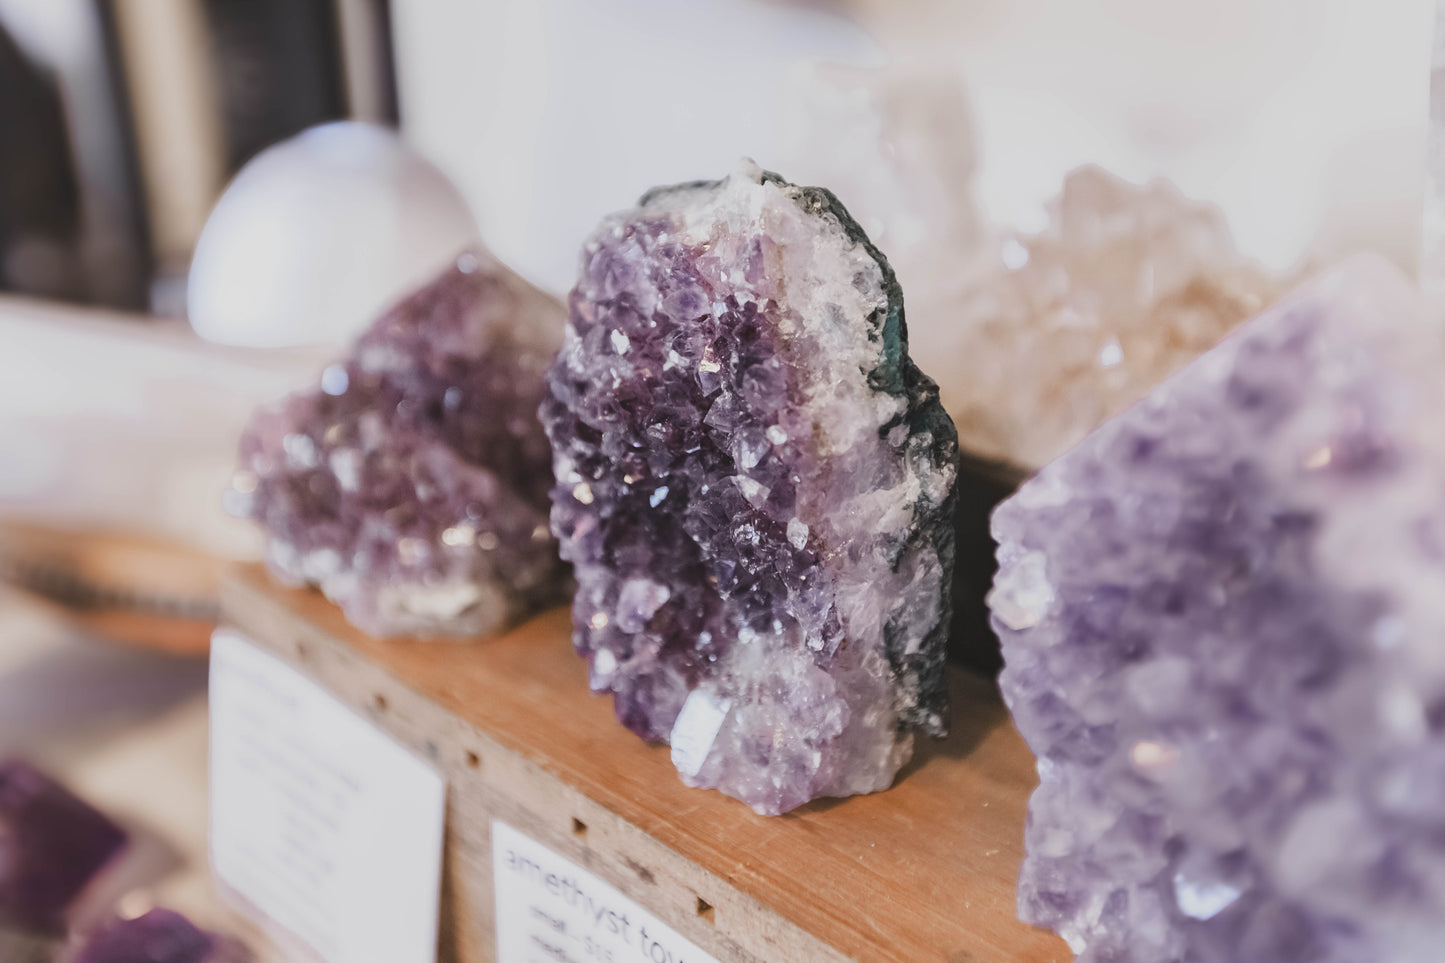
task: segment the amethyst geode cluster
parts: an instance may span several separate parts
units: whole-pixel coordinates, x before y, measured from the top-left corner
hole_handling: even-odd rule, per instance
[[[357,625],[376,634],[481,634],[497,629],[560,595],[566,576],[547,523],[550,452],[535,412],[543,394],[543,375],[561,334],[564,309],[483,251],[465,252],[447,272],[385,314],[360,338],[348,360],[325,369],[318,390],[297,394],[257,414],[241,442],[241,464],[227,498],[233,512],[259,521],[267,531],[267,563],[288,584],[316,584]]]
[[[762,813],[778,814],[813,798],[882,790],[910,755],[914,733],[945,731],[944,649],[950,610],[956,434],[932,383],[908,358],[901,292],[887,263],[830,192],[797,187],[747,164],[727,180],[655,190],[635,209],[608,219],[586,244],[562,349],[550,372],[542,417],[554,447],[553,529],[576,570],[575,643],[590,662],[592,688],[613,693],[619,719],[643,738],[671,742],[673,759],[686,782],[734,795]]]
[[[1031,800],[1019,903],[1023,918],[1058,930],[1084,960],[1102,963],[1421,963],[1440,959],[1445,940],[1445,434],[1445,336],[1406,281],[1382,262],[1363,259],[1336,270],[1252,322],[1031,479],[993,518],[1002,564],[990,602],[1007,661],[1001,684],[1019,727],[1039,757],[1041,784]]]

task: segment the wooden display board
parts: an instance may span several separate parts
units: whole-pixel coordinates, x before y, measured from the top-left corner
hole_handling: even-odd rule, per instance
[[[351,627],[336,609],[315,593],[277,588],[259,566],[238,568],[222,581],[223,621],[286,660],[443,771],[449,785],[440,958],[449,963],[489,963],[495,959],[491,819],[500,819],[605,880],[723,963],[830,963],[847,960],[925,963],[1063,963],[1073,958],[1060,939],[1017,921],[1014,904],[1026,799],[1036,780],[1032,759],[990,682],[954,670],[952,736],[939,743],[924,741],[891,790],[867,796],[818,801],[781,817],[764,818],[722,794],[682,785],[665,746],[646,745],[614,721],[611,699],[589,693],[584,662],[572,652],[568,612],[553,610],[498,638],[465,642],[377,640]]]

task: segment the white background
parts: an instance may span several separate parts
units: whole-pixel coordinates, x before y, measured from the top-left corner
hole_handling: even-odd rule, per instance
[[[1133,180],[1168,175],[1190,195],[1222,205],[1244,251],[1277,268],[1368,246],[1409,265],[1417,258],[1427,115],[1432,0],[1215,0],[1206,4],[1143,0],[858,0],[809,6],[742,0],[435,0],[395,5],[403,131],[461,186],[489,244],[524,273],[558,291],[571,285],[577,247],[602,214],[628,206],[649,185],[723,175],[741,153],[776,164],[788,72],[810,58],[888,65],[890,70],[951,70],[970,96],[979,139],[979,197],[986,215],[1009,226],[1035,223],[1067,170],[1093,161]],[[847,154],[849,143],[820,138],[819,151]]]

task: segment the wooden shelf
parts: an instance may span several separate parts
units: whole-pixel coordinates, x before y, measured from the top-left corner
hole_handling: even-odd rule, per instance
[[[611,700],[588,692],[583,662],[571,650],[568,612],[549,611],[502,637],[473,642],[378,640],[354,629],[319,594],[276,588],[261,567],[239,567],[222,581],[223,620],[287,660],[441,769],[450,783],[441,959],[469,963],[494,960],[490,819],[499,817],[603,878],[724,963],[804,963],[849,960],[913,963],[1062,963],[1072,956],[1055,936],[1017,922],[1014,906],[1027,795],[1035,784],[1033,760],[989,682],[955,672],[953,735],[941,743],[924,742],[893,788],[879,794],[816,802],[782,817],[764,818],[719,793],[688,788],[679,781],[666,748],[644,744],[614,721]]]

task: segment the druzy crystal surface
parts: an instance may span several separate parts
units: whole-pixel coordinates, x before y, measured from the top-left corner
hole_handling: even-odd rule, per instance
[[[59,935],[65,931],[68,914],[86,888],[126,845],[126,833],[96,810],[26,762],[13,760],[0,764],[0,927],[30,933]]]
[[[1359,259],[1330,272],[1254,320],[1027,482],[994,516],[1001,567],[990,602],[1004,648],[1003,692],[1037,758],[1041,784],[1031,800],[1019,903],[1024,919],[1058,930],[1091,963],[1423,963],[1439,959],[1445,936],[1445,447],[1442,331],[1398,272],[1381,261]]]
[[[497,629],[557,596],[566,576],[547,524],[550,452],[536,413],[548,361],[560,337],[565,312],[559,302],[533,288],[484,251],[461,254],[453,267],[380,318],[358,341],[349,358],[324,370],[318,389],[294,395],[257,414],[241,441],[241,463],[227,498],[231,511],[260,521],[267,533],[266,557],[273,574],[289,584],[316,584],[357,625],[375,634],[481,634]]]
[[[909,360],[900,291],[885,261],[834,197],[744,165],[730,179],[653,191],[635,209],[607,219],[585,246],[563,347],[549,375],[550,394],[541,411],[554,447],[553,528],[576,572],[575,645],[589,659],[593,689],[613,692],[618,719],[645,739],[668,741],[684,781],[732,794],[763,814],[781,813],[813,798],[882,790],[910,754],[914,731],[944,732],[944,648],[948,623],[956,440],[933,383]]]
[[[179,913],[163,909],[154,909],[136,918],[113,921],[90,936],[83,946],[66,963],[247,963],[253,958],[241,945],[232,940],[215,936],[201,930]]]
[[[1135,186],[1095,167],[1084,167],[1069,174],[1041,232],[1000,235],[985,256],[968,259],[931,283],[934,320],[929,343],[944,359],[937,372],[945,404],[958,425],[961,446],[972,453],[1032,469],[1047,463],[1273,300],[1275,283],[1236,250],[1220,211],[1189,200],[1167,181]]]

